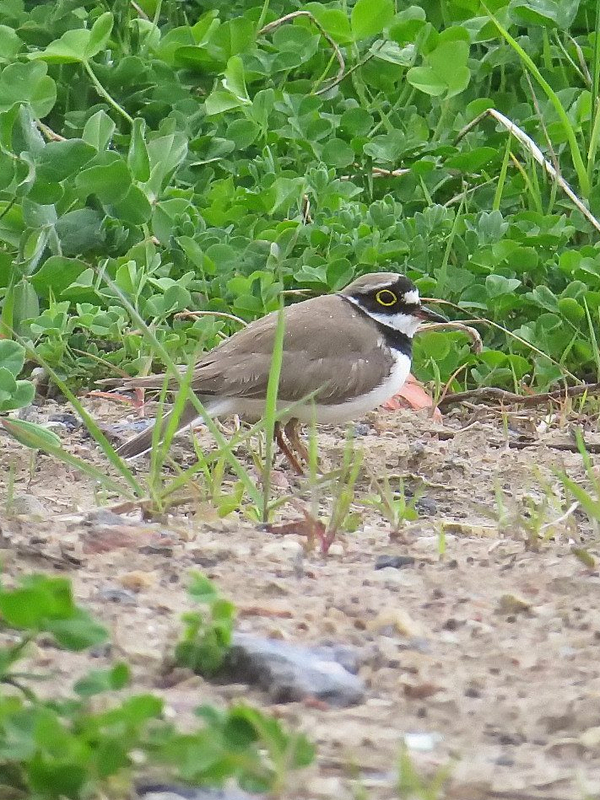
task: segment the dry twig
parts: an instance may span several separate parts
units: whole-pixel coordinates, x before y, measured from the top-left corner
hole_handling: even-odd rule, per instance
[[[131,4],[135,11],[137,12],[138,16],[147,21],[149,21],[149,17],[148,16],[142,8],[133,0],[131,0]]]
[[[442,407],[474,400],[481,403],[494,403],[510,405],[516,404],[528,407],[533,407],[551,402],[561,402],[568,398],[576,397],[584,395],[600,395],[600,383],[590,383],[565,388],[549,392],[525,396],[494,387],[482,387],[468,391],[449,394],[437,404]]]
[[[510,449],[526,449],[532,447],[544,446],[555,450],[571,452],[575,453],[579,452],[579,446],[576,442],[545,440],[530,440],[516,440],[507,442]],[[596,442],[584,441],[583,444],[587,453],[596,454],[600,453],[600,442]]]
[[[52,130],[51,128],[44,123],[36,119],[36,126],[45,137],[50,141],[54,141],[61,142],[66,141],[66,138]]]
[[[174,319],[194,319],[201,316],[211,316],[219,318],[228,319],[237,323],[245,327],[249,324],[239,317],[229,313],[210,310],[199,310],[193,311],[187,309],[174,315]]]
[[[471,348],[474,353],[478,354],[482,352],[483,348],[483,344],[481,336],[476,329],[463,323],[456,321],[450,321],[446,322],[437,322],[424,324],[420,327],[419,332],[428,332],[440,330],[457,330],[466,334],[471,340]],[[426,301],[429,298],[421,298]]]
[[[565,180],[557,171],[553,165],[546,159],[538,146],[521,128],[500,112],[493,108],[489,108],[480,114],[463,128],[456,138],[456,143],[462,138],[486,116],[491,116],[498,122],[524,146],[538,164],[542,166],[548,174],[560,187],[586,219],[590,222],[595,229],[600,233],[600,221],[591,213],[582,200],[578,197]]]

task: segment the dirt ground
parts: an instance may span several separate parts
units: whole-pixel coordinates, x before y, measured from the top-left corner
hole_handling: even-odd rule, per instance
[[[369,478],[404,474],[409,488],[423,484],[419,518],[394,537],[378,510],[356,505],[362,519],[355,532],[340,533],[329,556],[302,552],[302,536],[277,537],[234,513],[221,521],[207,506],[185,507],[166,519],[137,526],[135,513],[121,521],[84,518],[99,500],[110,505],[88,478],[42,454],[34,457],[3,434],[0,460],[0,558],[9,577],[37,571],[66,573],[74,582],[77,598],[111,629],[112,646],[90,657],[43,646],[34,653],[34,665],[49,668],[55,677],[44,690],[61,694],[82,671],[125,658],[132,664],[135,690],[153,690],[165,697],[168,714],[185,724],[198,704],[212,702],[221,705],[242,699],[272,712],[309,735],[319,750],[314,766],[291,777],[286,799],[363,797],[376,800],[397,798],[397,756],[404,745],[424,785],[442,768],[450,775],[439,797],[579,800],[600,796],[600,572],[574,555],[574,545],[598,560],[600,536],[581,509],[565,498],[557,470],[586,481],[580,455],[548,446],[569,439],[569,422],[532,416],[504,418],[488,413],[474,420],[467,411],[446,415],[443,426],[410,411],[379,412],[358,426],[357,445],[365,450],[364,473],[357,486],[357,500],[369,495]],[[237,629],[300,644],[332,643],[351,645],[359,650],[368,697],[362,705],[339,710],[308,702],[273,706],[263,692],[240,685],[215,685],[182,670],[165,678],[162,663],[181,629],[180,614],[191,607],[185,588],[190,570],[203,570],[238,607]],[[57,426],[70,452],[101,466],[103,456],[82,429],[70,430]],[[330,464],[340,463],[344,445],[344,431],[324,428],[319,433],[320,451]],[[87,406],[100,421],[116,421],[120,410],[102,400],[92,400]],[[385,555],[413,556],[415,562],[401,568],[374,569],[377,558]],[[47,419],[67,409],[51,403],[35,411],[37,419]],[[298,516],[293,507],[285,506],[283,520]],[[531,436],[532,446],[516,449],[522,437]],[[13,479],[11,515],[4,511]],[[297,481],[282,468],[279,482]],[[190,455],[188,443],[176,447]]]

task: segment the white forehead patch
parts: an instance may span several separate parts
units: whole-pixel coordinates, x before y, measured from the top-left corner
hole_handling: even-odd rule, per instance
[[[404,299],[407,303],[412,304],[419,304],[420,300],[419,297],[419,293],[417,289],[414,289],[409,291],[404,294]]]

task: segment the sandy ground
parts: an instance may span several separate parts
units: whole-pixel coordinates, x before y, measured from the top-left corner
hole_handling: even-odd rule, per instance
[[[35,457],[2,434],[0,477],[1,527],[0,556],[9,577],[40,570],[70,575],[79,600],[111,629],[112,646],[93,655],[75,655],[42,645],[33,654],[34,665],[54,672],[44,691],[63,693],[76,675],[125,657],[133,667],[135,690],[153,690],[165,696],[168,713],[185,724],[196,706],[209,701],[219,705],[244,699],[272,712],[309,735],[319,750],[314,766],[290,778],[285,798],[354,798],[359,790],[372,800],[398,797],[396,764],[403,744],[425,786],[438,769],[447,769],[449,777],[437,797],[582,800],[600,795],[600,580],[598,568],[586,565],[572,553],[574,544],[598,559],[599,533],[580,509],[570,509],[556,471],[565,470],[582,484],[586,479],[579,454],[547,446],[570,437],[567,422],[536,434],[539,418],[511,419],[508,426],[492,414],[475,421],[465,413],[446,416],[443,427],[409,411],[379,412],[360,424],[357,445],[365,450],[354,509],[360,516],[355,532],[340,532],[329,556],[303,551],[302,536],[277,537],[235,512],[221,521],[206,503],[185,506],[167,518],[138,526],[124,515],[121,524],[82,521],[98,502],[115,503],[78,472],[41,454]],[[351,645],[359,650],[368,697],[363,704],[340,710],[308,702],[273,706],[262,692],[239,685],[215,685],[182,670],[164,676],[164,659],[181,629],[180,613],[192,607],[185,589],[191,569],[203,570],[238,607],[238,629],[301,644],[328,642]],[[370,481],[388,475],[405,475],[408,488],[423,486],[419,517],[395,536],[377,510],[359,503],[371,494]],[[98,465],[105,463],[95,445],[81,429],[70,432],[57,425],[69,451]],[[339,464],[344,448],[344,431],[331,428],[318,433],[324,462]],[[386,555],[412,556],[415,562],[402,568],[375,569],[376,558]],[[88,407],[103,422],[115,421],[119,411],[104,401],[93,400]],[[300,485],[283,467],[275,477],[283,492]],[[41,420],[66,411],[51,402],[35,413]],[[289,503],[280,511],[283,521],[299,516]],[[534,438],[532,447],[514,449],[523,434]],[[14,481],[11,513],[6,513],[9,481]],[[191,448],[184,442],[175,449],[189,460]]]

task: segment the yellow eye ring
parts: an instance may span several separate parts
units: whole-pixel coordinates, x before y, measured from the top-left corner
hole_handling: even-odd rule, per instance
[[[377,292],[375,297],[377,302],[381,305],[388,307],[393,306],[397,302],[397,298],[396,294],[392,291],[388,289],[384,289]]]

